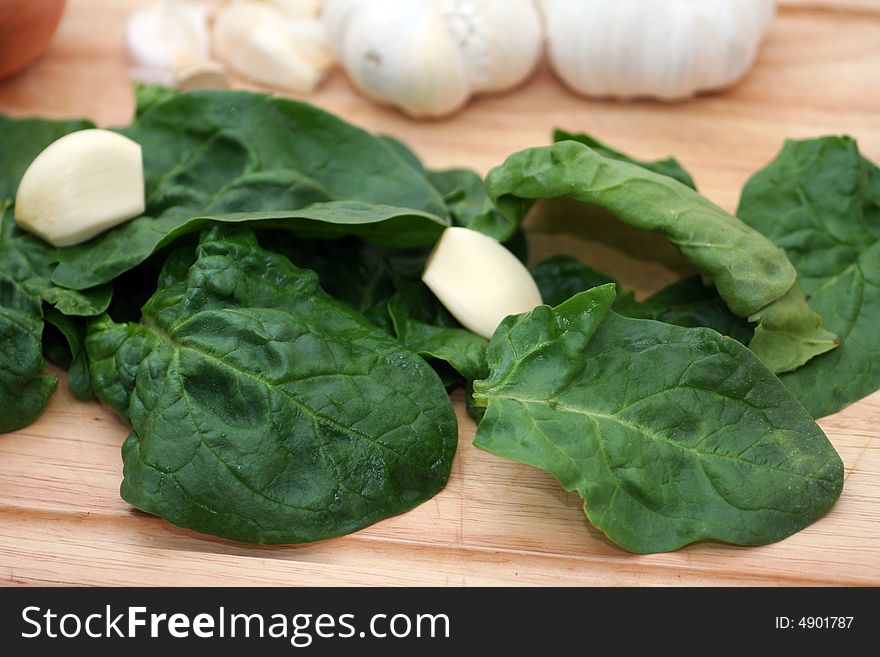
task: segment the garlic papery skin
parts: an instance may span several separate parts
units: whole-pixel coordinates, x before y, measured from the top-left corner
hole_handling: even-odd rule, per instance
[[[83,242],[112,227],[143,214],[145,207],[142,154],[140,145],[128,138],[108,130],[90,129],[71,133],[55,141],[42,151],[26,170],[19,185],[15,203],[15,220],[22,229],[37,235],[56,247],[64,247]]]
[[[371,98],[395,105],[414,117],[441,117],[459,110],[473,94],[499,92],[517,85],[532,73],[540,57],[543,40],[543,31],[540,14],[532,0],[325,0],[324,19],[329,40],[353,84]]]
[[[333,61],[322,30],[314,23],[291,22],[278,8],[268,3],[250,1],[233,3],[218,13],[213,32],[214,53],[237,72],[256,83],[295,92],[311,92],[322,81]]]
[[[422,276],[423,281],[453,316],[467,329],[487,339],[491,338],[497,327],[505,317],[530,311],[542,303],[541,295],[535,282],[525,265],[500,243],[487,235],[463,227],[452,227],[446,229],[434,248]]]
[[[131,66],[131,74],[133,78],[147,83],[173,86],[178,71],[205,63],[210,61],[210,43],[208,27],[208,5],[190,0],[156,0],[145,5],[130,15],[126,27],[126,40]]]
[[[577,93],[595,97],[629,98],[649,97],[670,101],[682,100],[701,92],[720,89],[736,82],[751,68],[775,14],[776,0],[574,0],[543,0],[541,5],[544,13],[551,66],[563,82]]]

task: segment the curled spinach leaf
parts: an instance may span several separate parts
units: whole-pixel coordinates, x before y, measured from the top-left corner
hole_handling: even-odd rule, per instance
[[[814,312],[801,301],[796,313],[791,312],[799,300],[794,294],[773,308],[769,307],[784,297],[795,285],[796,271],[783,252],[759,233],[676,180],[633,164],[604,157],[583,143],[564,141],[549,147],[530,149],[513,155],[501,166],[490,172],[487,182],[491,197],[503,214],[520,222],[536,199],[566,197],[607,210],[622,221],[637,228],[661,233],[675,245],[701,275],[715,286],[720,296],[735,315],[768,322],[768,330],[784,330],[797,346],[796,355],[763,353],[762,348],[780,342],[760,341],[751,346],[760,358],[779,371],[780,363],[803,362],[834,347],[834,336],[821,328],[821,318],[815,317],[803,322],[803,317]],[[783,325],[788,318],[797,320]]]
[[[87,343],[97,395],[128,417],[134,430],[124,447],[123,497],[137,508],[158,515],[175,524],[224,537],[259,543],[303,543],[347,533],[416,506],[444,487],[456,446],[457,424],[451,405],[438,376],[418,357],[355,312],[321,291],[315,274],[295,267],[284,257],[261,249],[250,232],[226,236],[214,228],[202,241],[195,257],[185,249],[172,255],[161,277],[158,290],[144,308],[142,324],[118,325],[106,318],[93,324]]]
[[[622,221],[638,228],[660,232],[676,245],[700,273],[712,281],[733,312],[741,316],[753,314],[784,295],[795,283],[795,270],[782,251],[767,239],[697,193],[667,176],[661,176],[635,165],[607,158],[579,142],[563,141],[548,147],[533,148],[511,155],[504,164],[490,172],[487,181],[490,196],[504,215],[520,221],[536,199],[567,197],[608,210]]]
[[[553,141],[558,142],[570,140],[584,144],[602,155],[611,159],[631,163],[659,174],[668,176],[695,190],[696,186],[692,177],[676,159],[671,157],[661,160],[651,161],[637,160],[601,142],[589,135],[582,133],[573,133],[560,129],[555,129],[553,135]]]
[[[843,484],[843,463],[819,427],[779,381],[747,348],[708,329],[688,329],[652,321],[625,318],[609,311],[615,298],[613,284],[581,293],[556,308],[541,306],[528,314],[507,318],[492,337],[487,354],[490,376],[474,384],[474,402],[485,409],[474,442],[478,448],[549,471],[568,491],[576,491],[585,499],[585,511],[591,522],[613,541],[628,550],[643,553],[670,551],[701,539],[713,539],[745,546],[777,541],[805,527],[826,513],[838,498]]]
[[[827,137],[818,139],[788,142],[773,162],[752,177],[744,189],[738,213],[745,223],[764,234],[786,252],[797,270],[799,284],[810,306],[822,316],[829,329],[841,337],[840,347],[811,361],[803,367],[780,378],[815,418],[830,415],[880,388],[880,169],[861,155],[855,140],[845,137]]]

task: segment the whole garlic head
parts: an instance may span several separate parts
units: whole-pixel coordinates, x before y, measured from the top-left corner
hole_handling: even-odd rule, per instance
[[[653,97],[665,100],[681,100],[700,92],[722,88],[740,79],[751,67],[775,14],[777,0],[585,0],[541,0],[546,24],[551,64],[561,79],[576,92],[591,96],[629,98],[636,97]]]
[[[472,94],[503,91],[521,82],[532,72],[540,56],[543,38],[543,31],[540,16],[532,0],[326,0],[324,18],[329,40],[353,83],[371,98],[393,104],[415,117],[437,117],[447,115],[462,107]]]

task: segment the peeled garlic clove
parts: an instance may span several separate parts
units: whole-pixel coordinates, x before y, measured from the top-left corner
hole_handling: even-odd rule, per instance
[[[479,232],[459,227],[446,228],[434,249],[421,278],[448,310],[465,328],[488,339],[506,316],[530,311],[542,303],[541,295],[533,278],[525,266],[499,242]]]
[[[292,22],[289,26],[291,37],[302,58],[321,71],[329,70],[335,64],[335,58],[327,40],[323,24],[316,20],[299,20]]]
[[[126,39],[129,56],[132,63],[131,76],[146,83],[173,85],[177,70],[206,62],[210,59],[208,25],[208,7],[202,4],[185,0],[157,0],[146,5],[131,14],[126,25]]]
[[[54,246],[61,247],[83,242],[112,227],[142,214],[145,208],[143,163],[140,145],[128,138],[108,130],[90,129],[68,134],[54,142],[41,152],[24,173],[17,192],[14,217],[21,228],[39,236]]]
[[[200,64],[179,69],[175,73],[173,86],[182,91],[191,91],[205,89],[224,89],[230,87],[224,66],[217,62],[205,62]]]
[[[242,2],[228,6],[218,16],[214,27],[213,40],[215,53],[232,68],[254,82],[295,92],[308,92],[314,90],[326,74],[325,60],[314,56],[314,49],[304,44],[306,37],[301,34],[299,44],[285,16],[276,8],[261,2]]]

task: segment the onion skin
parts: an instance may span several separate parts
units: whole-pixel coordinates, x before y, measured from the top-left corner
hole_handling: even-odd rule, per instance
[[[0,4],[0,56],[0,79],[5,78],[25,68],[40,56],[46,48],[58,25],[65,7],[65,0],[3,0]]]

